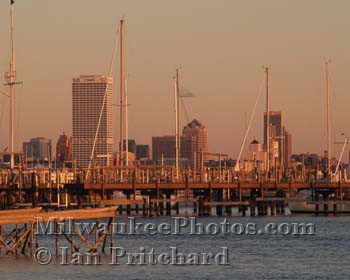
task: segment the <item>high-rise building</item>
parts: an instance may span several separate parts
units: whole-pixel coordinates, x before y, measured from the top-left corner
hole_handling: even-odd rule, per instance
[[[201,166],[202,162],[202,152],[208,152],[207,135],[207,131],[205,126],[200,123],[197,119],[195,119],[192,121],[184,127],[183,131],[183,135],[189,137],[194,137],[195,144],[193,150],[189,151],[188,152],[192,153],[187,155],[189,159],[192,159],[191,162],[192,167],[195,163],[198,169]],[[203,160],[205,160],[207,156],[203,155]]]
[[[149,159],[150,157],[150,149],[149,145],[136,145],[136,158],[137,160],[144,159]]]
[[[59,166],[60,166],[66,161],[71,161],[72,159],[72,139],[64,133],[60,135],[58,141],[56,145],[56,161]]]
[[[72,120],[73,124],[72,149],[72,155],[74,163],[77,167],[84,168],[88,167],[99,122],[99,130],[95,147],[92,164],[94,165],[105,166],[112,162],[113,154],[113,133],[112,110],[112,92],[113,82],[112,78],[99,75],[90,75],[73,78],[72,83]],[[102,115],[100,113],[103,105]]]
[[[26,162],[38,162],[42,161],[42,162],[51,160],[52,158],[52,149],[51,140],[43,137],[36,137],[38,138],[33,138],[29,141],[23,143],[23,151]]]
[[[202,152],[208,152],[207,139],[207,132],[205,126],[195,119],[183,128],[183,134],[180,138],[180,158],[187,160],[193,169],[195,163],[197,168],[201,167]],[[176,140],[175,136],[165,136],[161,137],[152,137],[152,160],[160,160],[163,154],[163,158],[171,159],[175,159],[175,154]],[[204,153],[203,158],[204,160],[206,157]]]
[[[280,111],[270,111],[269,114],[269,118],[270,126],[269,131],[270,129],[270,142],[272,141],[271,138],[273,138],[280,137],[282,133],[282,112]],[[267,120],[266,111],[264,114],[264,144],[266,147],[267,143],[267,134],[266,136],[267,130]]]
[[[280,165],[283,163],[285,167],[289,167],[291,159],[292,145],[292,137],[285,127],[283,123],[282,111],[269,111],[269,124],[270,122],[269,131],[269,147],[270,147],[269,151],[270,165],[274,166],[276,162]],[[266,152],[267,146],[267,117],[265,111],[264,116],[264,149]]]

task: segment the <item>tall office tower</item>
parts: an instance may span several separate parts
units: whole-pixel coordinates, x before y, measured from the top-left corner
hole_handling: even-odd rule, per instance
[[[72,139],[64,133],[60,135],[58,141],[56,145],[56,163],[60,166],[66,161],[71,161],[72,159]]]
[[[270,111],[269,115],[270,125],[269,129],[270,137],[269,136],[270,142],[270,164],[273,165],[275,164],[275,159],[280,165],[283,163],[285,167],[289,167],[291,158],[292,143],[291,134],[287,130],[283,124],[282,111]],[[264,149],[266,150],[267,143],[266,130],[267,121],[266,120],[266,112],[264,115]]]
[[[44,161],[48,161],[52,159],[52,149],[51,140],[43,137],[36,137],[38,138],[33,138],[29,141],[23,143],[23,150],[24,156],[27,162],[31,161],[32,162]]]
[[[270,165],[274,166],[276,162],[277,159],[280,164],[282,157],[283,153],[282,151],[283,147],[282,134],[282,112],[280,111],[270,111],[269,114],[269,122],[270,120],[269,129],[269,159]],[[267,131],[267,120],[266,111],[264,114],[264,148],[266,151],[267,145],[267,137],[266,133]]]
[[[113,80],[111,77],[107,77],[100,75],[84,75],[72,79],[72,120],[73,124],[72,149],[73,161],[76,167],[85,168],[89,166],[90,159],[94,143],[99,121],[100,124],[94,151],[93,159],[91,165],[105,166],[111,164],[113,157],[113,133],[112,110],[112,102]],[[103,103],[102,115],[100,116]],[[105,102],[103,101],[106,93]]]
[[[180,138],[180,158],[187,161],[193,169],[196,163],[196,168],[199,169],[201,165],[202,156],[202,152],[208,152],[207,137],[207,132],[205,126],[195,119],[183,128],[183,134]],[[175,159],[176,155],[175,154],[176,139],[175,136],[164,136],[160,137],[152,137],[152,160],[160,160],[162,157],[166,159]],[[205,160],[206,156],[204,154],[203,159]]]
[[[192,121],[184,127],[183,132],[183,136],[192,137],[196,138],[194,139],[195,143],[194,150],[192,151],[187,151],[192,153],[191,155],[187,155],[191,160],[192,158],[191,163],[192,167],[196,164],[197,169],[201,166],[202,162],[202,152],[208,152],[207,136],[207,132],[206,127],[201,124],[197,119],[195,119]],[[204,154],[203,159],[205,162],[206,157]]]
[[[280,111],[271,111],[269,112],[270,128],[270,139],[274,137],[278,137],[281,136],[282,130],[282,112]],[[266,135],[267,125],[266,127],[267,122],[266,111],[264,114],[264,145],[268,144],[267,143],[266,139],[267,139]]]

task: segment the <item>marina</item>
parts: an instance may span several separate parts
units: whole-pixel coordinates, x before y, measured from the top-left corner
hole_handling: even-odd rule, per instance
[[[202,0],[182,1],[34,1],[9,0],[0,2],[0,249],[0,280],[125,279],[207,280],[252,279],[348,280],[350,273],[348,246],[350,241],[350,134],[348,121],[350,48],[348,32],[350,2],[331,4],[324,0],[294,1],[206,1]]]
[[[14,142],[14,89],[21,82],[17,82],[16,61],[14,39],[14,4],[12,0],[10,8],[10,24],[11,49],[10,70],[4,75],[10,92],[2,91],[10,100],[9,136],[10,140],[9,151],[1,151],[0,184],[0,208],[4,210],[41,207],[46,211],[67,209],[102,208],[108,206],[117,207],[119,215],[141,214],[146,217],[178,215],[190,207],[192,215],[205,216],[238,214],[244,216],[284,215],[288,208],[291,213],[332,214],[350,214],[350,183],[346,176],[348,165],[341,163],[349,138],[342,134],[345,140],[338,159],[331,157],[331,101],[329,60],[325,60],[326,88],[326,121],[327,149],[324,156],[311,168],[304,160],[291,162],[291,136],[284,125],[281,111],[271,111],[271,97],[270,86],[271,72],[268,66],[264,67],[263,80],[244,134],[237,159],[228,159],[227,153],[209,151],[206,128],[196,118],[187,124],[180,136],[181,114],[188,115],[183,98],[194,97],[193,93],[183,88],[180,78],[180,68],[176,68],[173,84],[174,136],[152,137],[152,161],[146,151],[146,158],[136,159],[136,141],[129,138],[128,95],[126,61],[125,19],[121,18],[116,32],[112,55],[107,75],[81,75],[72,78],[72,111],[73,137],[62,136],[63,150],[57,144],[56,159],[52,158],[51,140],[39,137],[23,143],[23,151],[16,152]],[[259,101],[265,92],[264,125],[264,141],[262,145],[255,139],[249,144],[249,152],[243,155]],[[119,104],[112,104],[113,88],[113,66],[115,62],[119,67]],[[114,147],[112,114],[114,105],[119,107],[119,143]],[[64,156],[58,168],[56,164],[61,152]],[[309,196],[300,196],[301,191],[309,191]],[[43,155],[33,156],[39,149]]]

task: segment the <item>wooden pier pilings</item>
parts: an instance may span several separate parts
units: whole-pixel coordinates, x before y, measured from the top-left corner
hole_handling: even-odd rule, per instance
[[[116,212],[116,207],[105,207],[107,208],[76,210],[58,211],[44,212],[41,208],[37,208],[16,210],[6,210],[0,211],[0,254],[28,254],[32,255],[34,250],[39,247],[40,239],[40,235],[53,234],[55,237],[55,254],[59,254],[59,249],[60,238],[69,244],[72,254],[80,251],[84,248],[89,252],[105,252],[108,241],[113,248],[114,242],[113,225],[115,220]],[[89,227],[89,230],[77,230],[76,222],[87,220],[94,226]],[[102,230],[99,226],[101,219],[107,220],[106,226]],[[53,232],[46,232],[46,230],[50,231],[52,229]]]

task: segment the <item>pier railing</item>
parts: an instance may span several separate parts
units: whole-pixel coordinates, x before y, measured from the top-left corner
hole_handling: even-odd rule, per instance
[[[81,208],[85,206],[93,207],[102,205],[102,202],[117,200],[121,197],[127,201],[134,201],[143,200],[138,205],[150,214],[158,205],[175,204],[181,203],[170,200],[179,199],[184,199],[189,203],[198,202],[197,208],[205,209],[204,206],[222,208],[229,208],[239,204],[244,208],[246,203],[263,204],[268,201],[273,204],[282,199],[286,201],[302,190],[309,190],[315,202],[322,196],[322,200],[348,200],[350,196],[350,182],[295,182],[267,181],[262,178],[258,180],[248,180],[244,178],[235,176],[233,170],[229,168],[206,168],[195,173],[191,169],[182,169],[179,178],[175,178],[174,166],[146,166],[144,167],[114,167],[102,168],[96,167],[90,170],[88,179],[86,176],[87,169],[58,170],[42,169],[24,169],[4,170],[0,171],[0,208],[5,209],[12,207],[36,207],[40,206],[46,208]],[[130,209],[130,205],[124,206],[124,208]],[[164,200],[161,204],[159,200]]]

